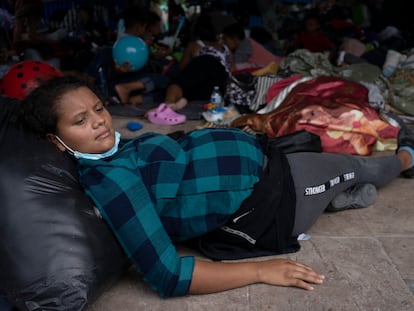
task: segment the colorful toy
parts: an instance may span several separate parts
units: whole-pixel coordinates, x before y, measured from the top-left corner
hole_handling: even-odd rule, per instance
[[[34,89],[38,87],[43,82],[53,77],[63,75],[58,69],[45,62],[30,60],[17,63],[11,67],[8,70],[3,77],[0,86],[0,95],[4,95],[13,98],[22,100]]]
[[[210,102],[210,103],[205,104],[204,107],[205,110],[214,110],[212,109],[216,108],[216,104]]]
[[[143,127],[141,123],[133,121],[131,121],[127,123],[127,128],[131,131],[136,131],[142,129],[142,127]]]
[[[148,59],[149,54],[149,50],[145,42],[141,39],[135,36],[129,35],[120,38],[115,42],[113,46],[112,53],[114,59],[120,67],[127,61],[131,66],[133,71],[136,71],[142,68],[146,63]]]

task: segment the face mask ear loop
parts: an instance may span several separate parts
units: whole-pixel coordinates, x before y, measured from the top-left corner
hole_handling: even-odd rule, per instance
[[[72,149],[63,142],[63,141],[59,136],[55,135],[55,138],[66,148],[67,152],[68,152],[72,155],[74,155],[74,150]]]

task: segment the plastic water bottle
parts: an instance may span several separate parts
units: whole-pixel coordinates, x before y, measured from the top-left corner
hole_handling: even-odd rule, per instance
[[[223,108],[223,99],[220,90],[218,86],[214,86],[214,88],[211,95],[211,104],[212,102],[215,106],[215,108]]]
[[[125,33],[125,22],[123,18],[122,18],[118,21],[117,28],[117,34],[118,38]]]
[[[99,80],[99,87],[102,94],[105,98],[108,97],[108,90],[107,83],[104,72],[103,68],[101,66],[98,68]]]

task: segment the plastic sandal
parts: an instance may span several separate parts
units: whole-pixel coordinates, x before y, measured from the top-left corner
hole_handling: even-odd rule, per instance
[[[170,108],[164,103],[163,103],[159,105],[157,109],[152,111],[148,112],[148,120],[152,123],[162,125],[175,125],[183,123],[186,121],[186,116],[181,114],[176,113],[175,111]]]

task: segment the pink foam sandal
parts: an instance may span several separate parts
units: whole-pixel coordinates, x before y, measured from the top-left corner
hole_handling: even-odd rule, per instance
[[[175,125],[183,123],[186,121],[186,116],[182,114],[178,114],[164,103],[163,103],[158,106],[156,110],[150,111],[148,113],[148,119],[151,123],[163,125]]]

